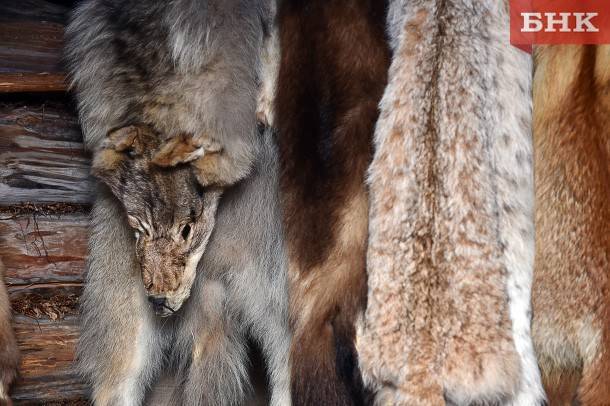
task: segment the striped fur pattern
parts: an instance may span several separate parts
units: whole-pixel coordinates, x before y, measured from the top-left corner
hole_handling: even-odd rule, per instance
[[[368,175],[371,197],[368,257],[368,305],[358,328],[357,344],[364,381],[377,391],[376,403],[397,405],[490,404],[537,405],[544,400],[530,334],[530,299],[534,252],[532,147],[531,142],[531,57],[508,44],[508,2],[469,0],[396,0],[390,6],[388,29],[394,54],[375,135],[375,155]]]
[[[534,134],[536,166],[536,225],[537,245],[535,274],[533,290],[533,338],[551,405],[570,405],[575,400],[582,405],[607,405],[610,401],[610,127],[610,46],[562,46],[540,46],[536,51],[536,67],[534,81]]]

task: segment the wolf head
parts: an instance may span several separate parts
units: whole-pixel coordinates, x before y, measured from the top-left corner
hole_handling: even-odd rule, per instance
[[[98,180],[107,185],[124,207],[127,221],[134,231],[136,248],[136,256],[140,266],[143,284],[156,313],[161,316],[168,316],[180,308],[189,295],[195,276],[196,269],[214,227],[216,210],[221,193],[219,189],[205,188],[200,185],[190,165],[178,165],[171,167],[162,167],[155,164],[155,156],[160,146],[159,135],[146,126],[139,125],[121,128],[109,133],[93,161],[92,173]],[[175,154],[187,153],[185,149],[176,148]],[[188,160],[181,157],[176,157],[177,162]]]

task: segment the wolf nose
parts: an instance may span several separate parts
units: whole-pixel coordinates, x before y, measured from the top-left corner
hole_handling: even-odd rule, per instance
[[[155,309],[159,309],[163,307],[164,306],[166,302],[166,298],[163,296],[158,296],[152,295],[148,297],[148,301],[154,305]]]

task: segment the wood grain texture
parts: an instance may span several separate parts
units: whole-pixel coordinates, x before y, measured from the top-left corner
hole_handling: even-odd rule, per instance
[[[0,73],[0,93],[21,92],[57,92],[66,90],[65,76],[63,74],[45,73],[16,73],[6,74]]]
[[[14,286],[22,286],[34,284],[73,284],[80,285],[83,280],[82,273],[87,250],[87,239],[88,219],[85,213],[78,214],[43,216],[32,215],[9,218],[4,217],[0,222],[0,255],[6,267],[6,279],[10,292]]]
[[[51,22],[66,25],[69,9],[66,5],[61,5],[59,1],[52,2],[45,0],[3,0],[0,5],[0,22],[5,21],[28,21]],[[67,0],[63,3],[73,3],[76,1]]]
[[[46,203],[55,202],[78,203],[88,203],[92,200],[91,196],[92,184],[89,174],[89,157],[84,151],[81,132],[77,119],[73,113],[65,107],[56,104],[28,104],[22,105],[8,104],[0,105],[0,205],[9,205],[23,202]]]
[[[78,298],[81,288],[73,286],[63,287],[54,286],[40,287],[10,287],[9,289],[14,315],[14,328],[21,354],[21,361],[19,369],[19,377],[13,386],[11,396],[17,404],[38,404],[55,401],[73,401],[86,398],[87,388],[75,371],[74,363],[75,345],[79,335],[77,318],[78,310]]]
[[[82,287],[84,262],[86,253],[88,219],[86,213],[50,214],[31,213],[12,215],[4,211],[0,216],[0,256],[6,266],[6,278],[14,316],[13,326],[21,353],[19,377],[11,389],[11,396],[17,405],[62,403],[77,404],[87,398],[87,387],[78,376],[73,365],[76,342],[79,336],[77,319],[79,298]]]
[[[64,28],[63,24],[53,22],[43,21],[13,20],[9,21],[3,21],[0,30],[0,73],[59,73],[63,72],[61,61]]]
[[[3,0],[0,4],[0,92],[46,92],[65,91],[67,87],[62,62],[63,33],[68,11],[66,7],[39,0],[27,0],[23,1],[9,0]]]
[[[14,320],[14,327],[22,358],[19,370],[20,375],[11,391],[11,396],[16,404],[42,404],[53,401],[71,401],[83,399],[87,396],[87,387],[78,376],[73,365],[75,345],[78,338],[78,326],[77,317],[71,315],[60,321],[54,321],[47,319],[37,320],[29,317],[17,315]]]
[[[87,386],[78,378],[73,365],[75,346],[79,335],[77,318],[79,297],[82,289],[84,265],[87,251],[88,223],[87,213],[54,214],[43,215],[31,213],[12,215],[0,213],[0,257],[6,266],[6,279],[15,317],[14,326],[22,358],[19,370],[20,376],[10,392],[17,405],[62,404],[86,404]],[[154,391],[147,400],[147,405],[165,405],[171,397],[176,385],[171,376],[165,376],[155,387]],[[255,363],[252,373],[255,378],[256,396],[246,404],[254,406],[268,404],[264,394],[264,368],[261,361]]]

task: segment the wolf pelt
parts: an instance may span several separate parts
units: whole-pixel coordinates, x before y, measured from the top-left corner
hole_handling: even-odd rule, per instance
[[[299,405],[361,405],[365,400],[354,345],[355,332],[354,323],[358,310],[363,306],[366,292],[365,259],[368,213],[368,199],[364,182],[365,172],[372,156],[372,135],[389,63],[389,52],[384,31],[386,1],[376,0],[315,0],[311,1],[285,0],[279,3],[277,20],[280,57],[275,105],[275,124],[278,129],[281,175],[281,198],[288,250],[291,306],[290,319],[294,330],[291,354],[293,403]]]
[[[77,95],[78,107],[87,147],[94,151],[110,130],[132,124],[147,124],[169,139],[184,133],[194,135],[201,145],[210,147],[211,154],[200,153],[200,178],[204,183],[228,185],[248,175],[255,154],[258,140],[255,135],[257,90],[259,79],[261,48],[271,21],[271,0],[86,0],[76,8],[66,32],[66,60],[71,76],[71,83]]]
[[[0,405],[10,405],[11,401],[8,395],[9,386],[17,375],[17,370],[19,362],[19,352],[13,330],[11,321],[12,317],[11,315],[12,311],[6,287],[4,283],[5,269],[1,260],[0,263]]]
[[[552,405],[608,405],[610,399],[610,45],[556,45],[538,47],[535,54],[534,99],[534,129],[536,197],[536,228],[537,242],[533,292],[533,318],[532,333],[545,385]]]
[[[124,209],[103,187],[93,208],[87,273],[81,308],[82,316],[82,334],[78,347],[79,367],[93,387],[92,398],[96,405],[141,405],[146,392],[162,369],[174,368],[180,384],[174,397],[179,405],[241,405],[248,390],[246,345],[248,336],[260,344],[268,366],[272,406],[289,405],[289,348],[288,309],[286,267],[277,185],[277,159],[271,133],[267,131],[251,175],[225,191],[216,213],[216,224],[199,265],[191,295],[181,310],[169,318],[157,318],[147,301],[134,253],[134,236],[125,218]]]
[[[530,294],[534,259],[533,176],[531,130],[531,57],[510,45],[508,2],[493,0],[395,0],[390,3],[387,28],[394,54],[375,134],[375,153],[368,177],[371,200],[367,262],[368,282],[368,306],[358,326],[357,344],[364,381],[377,391],[376,403],[397,405],[490,404],[539,405],[544,399],[530,333]]]

